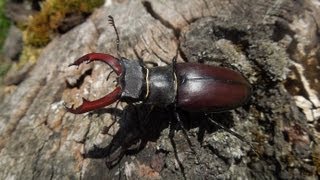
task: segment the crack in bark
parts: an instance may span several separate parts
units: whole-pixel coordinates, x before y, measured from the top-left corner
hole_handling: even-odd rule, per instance
[[[156,46],[160,49],[166,54],[170,53],[164,49],[158,42],[155,38],[154,33],[151,29],[151,37],[154,42],[155,42]]]
[[[159,21],[161,24],[170,29],[174,31],[174,34],[177,39],[180,35],[180,29],[176,29],[171,23],[163,18],[153,10],[152,4],[148,1],[142,1],[142,3],[147,12],[155,19]]]
[[[208,12],[210,12],[210,10],[208,2],[206,0],[202,0],[202,1],[205,5],[206,9],[207,7]]]
[[[55,165],[51,164],[51,171],[50,178],[48,179],[52,180],[54,176],[54,166]]]
[[[84,156],[86,153],[87,152],[81,152],[85,154],[81,154],[82,156],[82,160],[81,167],[79,169],[79,174],[80,172],[79,176],[80,180],[85,178],[83,177],[84,175],[83,173],[85,166],[83,166],[83,161],[84,161],[86,157]],[[87,130],[84,135],[82,145],[83,143],[83,148],[85,149],[86,140],[88,139],[87,137],[91,128],[93,121],[89,121],[89,123],[87,129]]]
[[[37,177],[35,177],[37,172],[38,172],[37,167],[39,161],[41,157],[40,155],[42,150],[47,142],[49,141],[47,140],[46,139],[40,148],[39,148],[35,156],[36,160],[35,158],[35,162],[31,165],[33,165],[32,168],[32,179],[37,179]]]
[[[149,53],[151,54],[152,53],[154,55],[162,62],[166,64],[168,64],[165,60],[160,57],[154,50],[150,49],[151,51],[151,53],[149,52],[149,50],[147,50],[148,52]],[[141,38],[146,47],[147,47],[147,42],[145,38],[144,37],[143,35],[142,38]]]
[[[170,21],[167,20],[162,17],[156,12],[154,10],[151,3],[148,1],[142,1],[143,6],[146,10],[153,18],[157,20],[163,25],[169,29],[170,29],[173,31],[175,38],[176,36],[178,51],[180,56],[183,60],[187,62],[188,61],[186,56],[184,52],[182,50],[180,46],[180,41],[181,29],[179,28],[175,28],[174,25],[171,24]],[[186,22],[190,24],[184,16],[179,13]]]

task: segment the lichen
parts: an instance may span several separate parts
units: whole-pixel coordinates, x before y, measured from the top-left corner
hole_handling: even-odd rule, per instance
[[[313,162],[316,167],[316,172],[317,170],[318,175],[320,175],[320,149],[319,151],[320,147],[318,144],[316,147],[315,145],[313,152],[312,151],[312,156]]]
[[[22,67],[22,66],[28,62],[31,63],[35,63],[42,49],[43,48],[40,48],[32,46],[24,46],[24,47],[20,56],[19,62],[18,64],[18,68]]]

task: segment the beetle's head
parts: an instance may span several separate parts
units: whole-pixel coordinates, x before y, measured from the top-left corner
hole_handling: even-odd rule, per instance
[[[70,65],[71,66],[75,65],[78,66],[84,62],[89,63],[93,61],[101,61],[109,65],[118,76],[119,78],[119,83],[114,90],[110,93],[99,99],[93,101],[89,101],[83,98],[83,103],[79,106],[75,108],[71,107],[72,108],[66,107],[66,109],[70,112],[75,114],[79,114],[98,109],[102,108],[111,104],[119,100],[130,102],[135,102],[143,100],[145,97],[147,92],[146,91],[146,76],[148,70],[140,63],[138,61],[130,60],[124,58],[118,59],[108,54],[96,53],[91,53],[83,56]]]

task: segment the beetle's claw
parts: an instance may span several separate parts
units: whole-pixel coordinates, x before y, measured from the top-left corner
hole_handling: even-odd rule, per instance
[[[89,101],[84,98],[82,98],[83,102],[82,103],[79,107],[75,108],[74,108],[72,104],[71,108],[65,106],[66,110],[74,114],[81,114],[90,111],[102,108],[111,104],[117,101],[117,99],[118,101],[122,91],[120,87],[118,85],[112,92],[101,98],[97,100],[91,101]]]

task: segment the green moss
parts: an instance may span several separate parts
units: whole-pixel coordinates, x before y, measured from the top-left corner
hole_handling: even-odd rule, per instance
[[[23,36],[24,46],[22,54],[20,58],[20,63],[28,61],[35,61],[40,53],[42,47],[48,44],[57,33],[58,28],[66,17],[67,15],[74,14],[88,14],[93,12],[94,8],[101,6],[104,2],[104,0],[85,0],[87,1],[79,0],[46,0],[42,2],[41,11],[30,18],[26,28],[25,28],[23,32]]]
[[[25,64],[29,62],[31,63],[35,63],[42,50],[42,48],[40,48],[28,45],[25,45],[20,56],[19,63],[18,62],[18,67],[22,67]]]
[[[2,50],[3,44],[5,40],[6,36],[8,32],[8,30],[10,26],[10,21],[5,17],[4,12],[4,5],[5,1],[4,0],[0,0],[0,50]]]
[[[316,168],[316,170],[319,176],[320,174],[320,149],[319,151],[320,145],[316,145],[318,146],[315,146],[313,150],[312,155],[313,162]]]
[[[9,19],[6,18],[4,14],[4,5],[5,1],[4,0],[0,0],[0,85],[2,84],[2,80],[3,76],[7,73],[11,66],[11,64],[5,60],[2,56],[2,50],[4,42],[8,33],[9,27],[10,27],[10,23]]]
[[[70,14],[79,14],[83,13],[87,14],[92,12],[96,7],[101,6],[104,2],[104,0],[85,0],[87,1],[79,0],[47,0],[43,2],[41,11],[37,14],[32,17],[31,18],[25,31],[23,36],[25,44],[37,47],[42,47],[49,43],[51,39],[57,31],[57,29],[66,16]]]
[[[6,63],[2,62],[0,65],[0,78],[2,78],[9,70],[11,66],[11,63]]]

